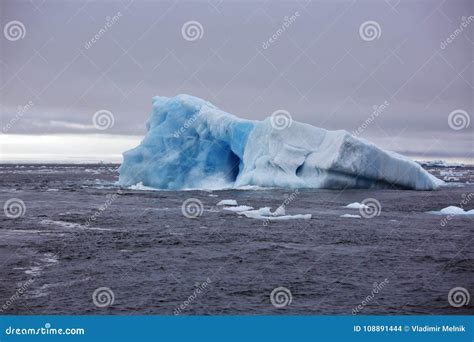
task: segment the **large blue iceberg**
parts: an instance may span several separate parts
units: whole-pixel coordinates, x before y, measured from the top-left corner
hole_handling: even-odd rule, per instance
[[[161,189],[180,189],[205,188],[210,189],[243,187],[248,186],[298,188],[328,188],[332,189],[353,188],[390,187],[423,190],[436,189],[442,182],[424,170],[421,166],[405,157],[379,148],[367,141],[355,137],[343,130],[331,131],[294,121],[282,126],[275,123],[274,117],[260,121],[244,120],[219,109],[207,101],[187,95],[180,95],[175,97],[153,97],[153,113],[146,124],[147,134],[139,146],[124,153],[123,163],[119,169],[119,184],[125,186],[141,183],[145,186]]]

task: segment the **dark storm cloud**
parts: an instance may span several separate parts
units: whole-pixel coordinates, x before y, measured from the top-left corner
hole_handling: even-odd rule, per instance
[[[1,28],[14,20],[24,24],[24,38],[1,36],[1,82],[2,126],[7,133],[102,133],[93,126],[93,114],[102,109],[113,113],[115,123],[105,133],[131,135],[144,134],[144,123],[149,115],[152,95],[172,96],[184,92],[207,99],[227,111],[248,119],[263,119],[279,108],[289,111],[294,119],[331,129],[360,130],[359,136],[381,142],[388,148],[422,154],[428,151],[450,156],[472,157],[474,124],[456,131],[449,125],[448,115],[455,110],[464,110],[471,120],[473,111],[473,50],[474,14],[472,1],[262,1],[48,1],[1,1]],[[374,107],[385,104],[384,110],[374,116]],[[195,20],[187,30],[182,25]]]

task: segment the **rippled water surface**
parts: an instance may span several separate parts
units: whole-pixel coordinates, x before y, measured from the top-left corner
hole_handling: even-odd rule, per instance
[[[229,314],[334,314],[351,315],[357,307],[360,314],[472,314],[473,303],[457,308],[449,304],[448,293],[454,287],[464,287],[474,296],[473,216],[447,217],[426,213],[460,203],[474,193],[472,168],[462,169],[461,184],[430,192],[391,190],[292,190],[160,191],[121,190],[112,184],[117,178],[116,165],[0,165],[0,198],[3,206],[10,199],[21,199],[25,205],[24,215],[16,219],[0,215],[0,308],[7,314]],[[222,199],[235,199],[239,205],[276,208],[286,201],[286,215],[311,214],[312,220],[268,222],[244,217],[215,206]],[[340,217],[360,215],[359,210],[344,208],[347,204],[361,201],[372,197],[382,205],[379,215],[372,218]],[[197,199],[199,216],[193,219],[183,216],[182,203],[190,198]],[[284,287],[281,299],[286,305],[279,308],[271,303],[270,296],[273,289]],[[108,288],[102,298],[92,297],[98,288]],[[473,198],[463,206],[471,210],[474,206]]]

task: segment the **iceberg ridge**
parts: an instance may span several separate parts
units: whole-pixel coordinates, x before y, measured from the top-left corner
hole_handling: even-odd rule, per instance
[[[189,95],[179,95],[173,98],[163,97],[154,97],[152,114],[146,125],[148,132],[139,146],[124,153],[124,159],[119,171],[119,185],[130,186],[140,182],[145,186],[161,189],[221,188],[252,186],[296,188],[353,188],[390,187],[424,190],[436,189],[443,182],[425,171],[420,165],[401,155],[381,149],[367,141],[354,137],[344,130],[332,131],[293,121],[287,128],[274,128],[270,118],[260,121],[245,120],[223,111],[206,101]]]

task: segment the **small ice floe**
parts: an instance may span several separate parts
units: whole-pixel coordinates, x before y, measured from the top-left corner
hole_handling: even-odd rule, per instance
[[[281,221],[297,219],[302,219],[309,220],[313,215],[309,214],[285,215],[284,207],[279,207],[276,211],[272,212],[270,207],[264,207],[257,210],[252,210],[240,212],[238,213],[248,218],[251,218],[259,220],[272,221]]]
[[[244,205],[240,205],[238,206],[224,207],[223,210],[234,212],[239,212],[248,211],[254,209],[253,207]]]
[[[302,219],[307,220],[311,219],[312,215],[310,214],[285,215],[281,216],[266,216],[260,215],[251,211],[247,211],[249,212],[243,212],[242,214],[249,218],[268,221],[281,221],[297,219]]]
[[[362,203],[356,202],[352,202],[354,203],[351,203],[345,206],[345,208],[354,209],[364,209],[368,208],[368,206]]]
[[[359,215],[348,214],[344,214],[339,217],[348,218],[361,218],[361,216]]]
[[[466,211],[462,208],[455,206],[449,206],[445,208],[444,208],[439,211],[431,211],[428,213],[439,215],[474,215],[474,209],[472,209],[468,211]]]
[[[48,192],[58,192],[59,190],[60,189],[51,188],[46,190]]]
[[[207,196],[211,197],[218,197],[218,195],[212,194],[212,193]]]
[[[236,200],[228,199],[224,200],[221,200],[218,204],[217,202],[217,206],[237,206],[238,204]]]
[[[262,208],[254,210],[251,210],[239,213],[248,217],[250,217],[246,215],[252,215],[269,216],[274,214],[271,211],[271,207],[262,207]]]

